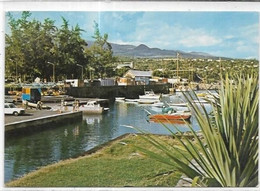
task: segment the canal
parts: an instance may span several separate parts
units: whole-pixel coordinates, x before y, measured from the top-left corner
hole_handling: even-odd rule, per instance
[[[148,105],[141,105],[130,103],[120,102],[116,102],[110,106],[110,111],[102,115],[84,115],[82,120],[72,124],[63,125],[24,135],[12,137],[7,137],[5,140],[5,153],[4,174],[5,182],[15,179],[22,176],[27,173],[47,165],[66,159],[78,156],[88,150],[94,147],[126,133],[132,133],[137,132],[133,129],[123,125],[130,125],[155,134],[169,134],[167,130],[160,124],[147,121],[147,114],[146,109],[153,112],[158,111],[158,108],[154,108]],[[193,116],[190,121],[194,130],[198,130],[199,128]],[[187,131],[188,127],[184,124],[176,124],[177,127],[183,131]],[[167,125],[172,129],[174,129],[173,125]]]

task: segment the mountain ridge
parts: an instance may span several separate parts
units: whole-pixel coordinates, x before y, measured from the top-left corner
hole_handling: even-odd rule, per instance
[[[131,45],[122,45],[114,43],[110,43],[112,46],[112,48],[114,55],[119,56],[127,56],[141,58],[158,58],[173,57],[177,57],[177,53],[179,53],[181,58],[191,58],[198,59],[196,58],[209,59],[217,59],[218,57],[205,52],[198,52],[194,51],[190,52],[186,52],[179,50],[172,50],[162,49],[155,47],[156,48],[151,48],[144,44],[141,44],[137,46]]]
[[[177,53],[179,53],[181,58],[199,59],[197,58],[206,59],[217,59],[220,57],[204,52],[197,52],[195,51],[187,52],[179,50],[172,50],[162,49],[155,47],[156,48],[151,48],[144,44],[140,44],[137,46],[128,44],[124,44],[110,43],[112,47],[113,52],[115,56],[123,56],[141,58],[160,58],[173,57],[177,57]],[[92,41],[88,41],[88,45],[91,46],[94,42]]]

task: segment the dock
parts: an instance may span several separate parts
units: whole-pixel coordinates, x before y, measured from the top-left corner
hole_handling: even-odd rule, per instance
[[[42,111],[36,110],[32,115],[16,116],[18,117],[12,116],[6,116],[5,123],[5,134],[11,134],[24,133],[30,131],[30,132],[42,129],[52,128],[61,124],[66,124],[82,120],[82,113],[81,111],[73,112],[66,112],[62,113],[46,111]]]

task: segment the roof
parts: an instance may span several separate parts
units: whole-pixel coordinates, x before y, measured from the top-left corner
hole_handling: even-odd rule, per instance
[[[135,77],[141,77],[139,76],[144,77],[152,77],[152,71],[146,71],[134,70],[130,70],[124,75],[126,76],[127,75],[131,75]]]

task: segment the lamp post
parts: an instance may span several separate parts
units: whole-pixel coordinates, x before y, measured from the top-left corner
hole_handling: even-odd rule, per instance
[[[90,76],[90,80],[92,80],[92,72],[90,71],[94,71],[94,68],[90,67],[89,68]]]
[[[15,74],[15,81],[17,84],[17,62],[15,62],[15,69],[16,67]],[[13,62],[15,61],[12,59],[8,59]]]
[[[83,66],[79,64],[76,65],[82,68],[81,75],[82,81],[83,79]]]
[[[54,63],[48,62],[46,63],[53,65],[53,81],[55,84],[55,67]]]

